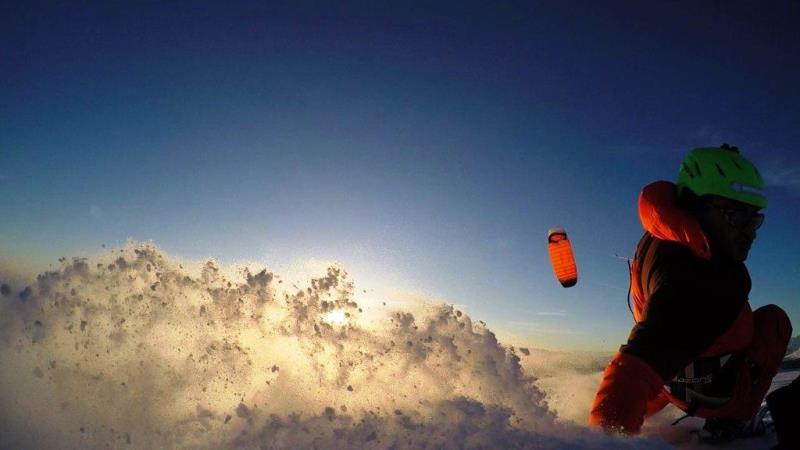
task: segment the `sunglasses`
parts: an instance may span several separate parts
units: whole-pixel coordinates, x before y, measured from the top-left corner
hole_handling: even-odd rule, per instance
[[[763,213],[752,213],[745,211],[734,209],[728,209],[710,205],[709,207],[720,211],[723,215],[729,225],[738,229],[743,229],[747,227],[751,227],[756,230],[760,228],[764,221],[765,217]]]

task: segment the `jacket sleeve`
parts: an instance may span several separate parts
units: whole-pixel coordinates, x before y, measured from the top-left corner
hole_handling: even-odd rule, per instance
[[[636,356],[620,352],[616,354],[605,370],[602,380],[591,409],[589,420],[590,426],[599,426],[608,431],[630,434],[638,433],[644,421],[648,403],[657,397],[663,385],[663,380],[649,365]]]

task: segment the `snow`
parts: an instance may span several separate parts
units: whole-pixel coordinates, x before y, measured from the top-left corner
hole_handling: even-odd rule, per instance
[[[65,258],[58,269],[40,274],[27,285],[11,284],[0,271],[0,281],[9,285],[0,299],[0,448],[30,449],[169,448],[525,448],[564,449],[668,448],[665,444],[647,440],[615,438],[557,418],[545,401],[545,394],[521,366],[516,351],[499,343],[492,331],[452,306],[432,303],[414,311],[391,309],[392,299],[361,297],[342,267],[333,266],[299,287],[280,282],[280,276],[254,267],[224,267],[212,260],[192,264],[169,257],[153,245],[133,244],[90,258]]]
[[[39,275],[26,284],[0,270],[0,428],[0,448],[30,449],[169,448],[470,448],[621,449],[700,448],[692,434],[703,422],[690,418],[675,427],[668,425],[680,412],[668,409],[649,421],[641,438],[612,437],[586,427],[586,416],[603,368],[611,355],[600,353],[569,353],[505,347],[488,328],[452,306],[430,303],[415,309],[393,309],[393,299],[362,296],[342,268],[334,265],[298,287],[259,267],[223,267],[214,261],[190,262],[175,260],[152,245],[133,243],[90,258],[63,259],[60,268]],[[770,448],[767,438],[742,443],[748,449]],[[798,372],[786,372],[777,377],[776,384],[788,382]]]
[[[603,368],[612,355],[600,353],[566,352],[553,352],[531,349],[531,358],[523,358],[522,363],[526,370],[547,375],[537,380],[537,384],[544,391],[550,408],[556,411],[560,420],[586,426],[588,419],[588,412],[601,378]],[[667,443],[674,448],[689,450],[732,448],[747,450],[771,449],[776,443],[774,435],[740,440],[725,446],[704,444],[700,442],[696,432],[701,429],[704,423],[703,419],[691,417],[685,419],[676,425],[671,425],[675,420],[683,417],[685,413],[670,405],[662,411],[646,421],[643,431],[645,437]],[[773,381],[770,391],[786,385],[800,375],[800,369],[780,371]],[[542,366],[546,366],[546,370],[539,370]]]
[[[787,355],[791,354],[794,355],[800,355],[799,350],[800,352],[800,335],[792,338],[789,343],[787,347]]]
[[[800,349],[798,349],[786,356],[786,360],[799,360],[800,358]]]

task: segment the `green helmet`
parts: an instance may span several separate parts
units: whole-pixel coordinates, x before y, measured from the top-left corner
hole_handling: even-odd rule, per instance
[[[677,185],[679,194],[685,187],[699,196],[711,194],[727,198],[763,208],[767,207],[767,201],[761,191],[764,186],[763,179],[753,164],[741,156],[737,148],[724,144],[720,147],[696,148],[690,151],[681,164]]]

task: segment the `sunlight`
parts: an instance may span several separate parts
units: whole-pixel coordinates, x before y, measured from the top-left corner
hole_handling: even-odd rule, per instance
[[[347,324],[348,318],[344,310],[334,310],[322,316],[322,320],[327,323],[334,325],[343,326]]]

